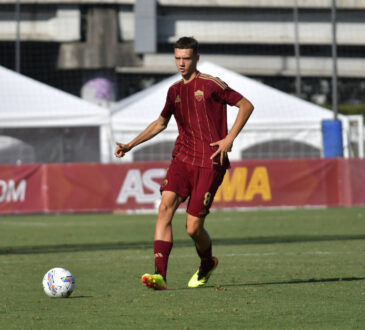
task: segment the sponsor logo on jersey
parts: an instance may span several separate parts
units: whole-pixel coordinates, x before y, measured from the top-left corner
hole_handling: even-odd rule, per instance
[[[175,103],[177,103],[181,102],[181,99],[179,95],[178,95],[175,100]]]
[[[196,90],[198,91],[195,91],[194,96],[195,94],[195,99],[199,102],[203,100],[204,96],[204,92],[200,90]]]

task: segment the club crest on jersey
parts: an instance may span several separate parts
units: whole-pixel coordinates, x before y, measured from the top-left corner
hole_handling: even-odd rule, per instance
[[[175,103],[177,103],[181,102],[181,99],[179,95],[178,95],[175,100]]]
[[[195,99],[199,102],[203,100],[204,96],[204,92],[200,90],[196,90],[198,91],[195,91],[194,96],[195,94]]]

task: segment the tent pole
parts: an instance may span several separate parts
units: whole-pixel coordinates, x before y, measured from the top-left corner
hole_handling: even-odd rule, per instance
[[[20,62],[21,56],[20,51],[21,53],[20,46],[20,0],[16,0],[15,9],[16,30],[16,34],[15,51],[15,68],[16,72],[20,73]]]
[[[301,97],[301,82],[300,61],[300,51],[299,40],[298,19],[298,0],[295,0],[295,3],[293,9],[294,28],[295,38],[295,42],[294,47],[296,63],[296,95],[297,97]]]
[[[332,19],[332,59],[333,63],[332,78],[332,109],[334,113],[334,120],[337,120],[338,116],[338,104],[337,83],[338,79],[337,64],[337,50],[336,29],[336,0],[332,0],[331,21]]]

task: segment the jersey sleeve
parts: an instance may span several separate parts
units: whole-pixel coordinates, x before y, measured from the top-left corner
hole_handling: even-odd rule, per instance
[[[221,96],[224,102],[225,103],[230,105],[231,106],[235,105],[239,101],[244,97],[241,94],[227,86],[222,92],[222,96]]]
[[[175,103],[173,100],[173,92],[172,88],[170,88],[167,94],[165,105],[160,115],[161,116],[165,118],[170,118],[173,113],[174,113],[175,107]]]
[[[243,97],[241,94],[229,87],[226,83],[222,81],[218,78],[214,78],[214,82],[213,87],[216,100],[220,102],[220,103],[227,104],[231,106],[235,105],[238,101],[242,99]]]

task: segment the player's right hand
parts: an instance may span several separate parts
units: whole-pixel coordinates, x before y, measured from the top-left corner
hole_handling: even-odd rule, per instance
[[[116,143],[117,147],[116,148],[114,154],[116,157],[120,158],[124,156],[131,148],[128,144],[124,144],[117,142]]]

